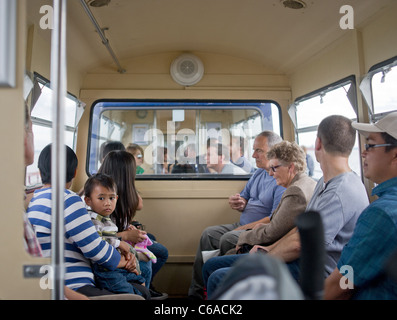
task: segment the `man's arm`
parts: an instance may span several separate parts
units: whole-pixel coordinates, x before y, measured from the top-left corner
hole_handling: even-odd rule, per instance
[[[295,260],[300,257],[301,247],[299,233],[296,227],[293,229],[280,239],[273,244],[267,247],[269,254],[279,258],[285,262],[290,262]]]
[[[345,289],[342,288],[341,283],[342,282],[345,284],[349,280],[342,275],[336,267],[333,272],[331,274],[325,281],[324,296],[324,300],[346,300],[350,298],[353,293],[353,290],[348,288],[352,286],[345,285]]]

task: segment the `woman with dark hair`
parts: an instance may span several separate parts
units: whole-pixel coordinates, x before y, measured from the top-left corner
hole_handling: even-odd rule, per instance
[[[134,245],[137,243],[145,241],[148,236],[154,243],[147,248],[157,257],[157,262],[152,265],[152,281],[154,276],[164,264],[168,257],[168,251],[164,246],[157,242],[153,235],[148,234],[144,231],[139,229],[132,225],[136,212],[143,208],[143,202],[135,187],[136,165],[135,159],[133,155],[126,151],[111,151],[104,158],[101,166],[97,173],[103,173],[111,176],[116,183],[118,192],[118,199],[116,207],[111,217],[114,222],[117,226],[119,231],[118,236]],[[151,293],[154,298],[159,298],[166,297],[165,294],[158,293],[152,288]]]
[[[124,151],[110,151],[105,157],[101,166],[97,172],[109,175],[115,180],[117,187],[119,200],[118,199],[115,211],[112,215],[112,217],[120,232],[119,236],[128,238],[129,241],[136,243],[143,241],[146,237],[146,232],[137,229],[133,231],[127,230],[129,225],[135,216],[136,210],[142,209],[143,205],[142,199],[137,192],[135,185],[136,165],[134,156],[128,152]]]

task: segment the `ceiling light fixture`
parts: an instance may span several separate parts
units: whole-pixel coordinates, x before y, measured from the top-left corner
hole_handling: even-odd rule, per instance
[[[110,2],[112,0],[89,0],[88,2],[90,6],[95,7],[100,7],[107,6]]]
[[[281,0],[282,4],[287,8],[296,9],[302,9],[306,8],[306,3],[300,0]]]

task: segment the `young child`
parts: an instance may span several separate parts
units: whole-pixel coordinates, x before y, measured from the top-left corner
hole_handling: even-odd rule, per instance
[[[112,221],[110,216],[115,209],[118,197],[117,194],[117,187],[113,179],[107,175],[98,173],[90,177],[86,182],[84,187],[85,201],[90,208],[89,213],[99,235],[118,250],[126,257],[132,252],[132,257],[136,262],[136,268],[134,272],[129,272],[124,269],[117,269],[114,271],[110,271],[98,264],[93,264],[92,268],[98,285],[106,289],[116,293],[130,293],[141,294],[142,289],[139,285],[144,286],[146,281],[151,278],[151,267],[141,271],[137,257],[137,252],[127,242],[120,240],[117,236],[118,228]]]

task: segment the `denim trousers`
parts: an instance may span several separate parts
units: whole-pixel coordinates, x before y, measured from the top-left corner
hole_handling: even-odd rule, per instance
[[[204,286],[206,287],[208,299],[211,299],[211,297],[217,287],[222,280],[225,274],[227,273],[234,262],[241,258],[243,258],[248,254],[236,254],[234,255],[226,255],[222,256],[214,257],[210,259],[204,264],[202,269],[203,275]]]
[[[243,258],[248,254],[238,254],[236,255],[232,255],[220,256],[209,259],[203,266],[203,275],[204,285],[206,286],[208,299],[210,299],[217,288],[222,281],[225,275],[236,261],[241,258]],[[291,262],[285,263],[292,276],[299,284],[300,272],[300,262],[299,258]],[[244,272],[244,270],[241,271]]]
[[[146,288],[149,288],[152,271],[152,265],[151,261],[147,262],[143,261],[139,261],[141,271],[141,275],[137,275],[124,269],[118,268],[116,270],[110,271],[97,264],[92,264],[92,269],[95,276],[95,280],[98,287],[101,288],[106,289],[114,293],[129,293],[142,295],[140,291],[135,288],[131,283],[136,283],[140,284],[145,283]]]
[[[152,240],[153,244],[150,246],[148,246],[148,248],[157,258],[157,262],[152,264],[152,272],[151,281],[152,283],[154,277],[161,268],[164,265],[168,258],[168,249],[163,245],[156,241],[156,240],[155,236],[149,233],[148,232],[148,237]]]

